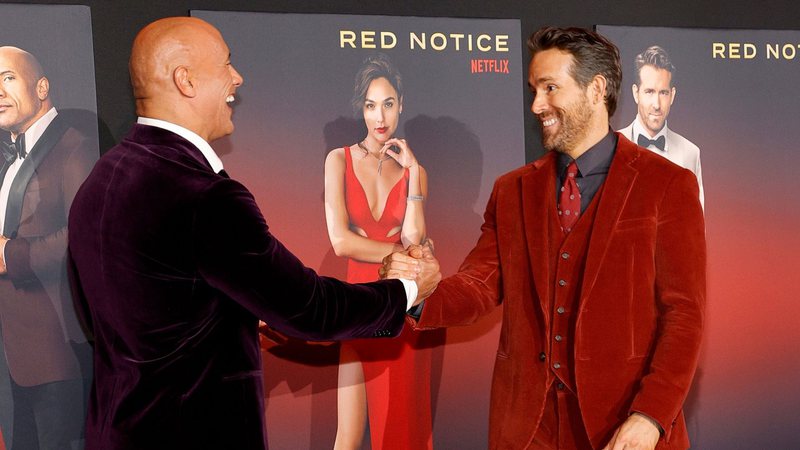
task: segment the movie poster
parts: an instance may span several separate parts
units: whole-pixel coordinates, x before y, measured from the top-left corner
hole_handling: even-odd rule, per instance
[[[214,144],[231,176],[251,188],[274,234],[312,268],[343,279],[353,274],[345,257],[335,255],[326,221],[342,219],[336,207],[323,200],[327,184],[354,203],[366,199],[374,220],[383,222],[379,199],[393,197],[368,182],[379,176],[400,176],[395,162],[385,152],[371,162],[379,171],[359,172],[342,194],[349,163],[353,168],[375,156],[381,136],[404,139],[427,175],[424,214],[427,236],[432,238],[445,275],[453,273],[477,240],[484,210],[496,176],[524,164],[524,74],[519,21],[409,17],[277,14],[191,11],[219,28],[230,48],[232,62],[244,79],[234,107],[235,133]],[[429,361],[434,448],[482,449],[487,447],[489,389],[498,336],[499,311],[472,327],[426,333],[417,357]],[[337,424],[337,381],[340,346],[336,344],[308,344],[287,339],[280,344],[266,343],[264,370],[269,444],[275,448],[314,449],[333,447]],[[366,90],[354,106],[352,101],[368,58],[386,60],[401,75],[402,93],[393,82],[383,92]],[[353,218],[364,211],[348,205],[350,231],[367,227]],[[340,166],[326,173],[326,158],[337,148]],[[407,203],[420,201],[410,189]],[[392,420],[403,421],[402,414],[389,413]],[[407,185],[416,187],[413,172]],[[379,109],[386,114],[378,118],[372,114]],[[366,436],[363,448],[369,448],[370,436]],[[418,393],[407,394],[425,396],[422,386]]]
[[[3,215],[1,235],[10,238],[2,256],[9,273],[0,276],[0,448],[83,448],[82,440],[86,401],[91,380],[91,349],[75,316],[66,279],[66,209],[74,193],[98,156],[95,78],[90,10],[86,6],[0,4],[0,14],[4,19],[0,34],[0,115],[0,182],[8,180],[9,189],[3,190],[0,204]],[[13,250],[22,241],[30,242],[32,251],[29,259]],[[41,105],[51,113],[31,123]],[[24,266],[31,272],[21,277],[18,270]]]
[[[685,407],[693,448],[710,449],[798,448],[800,441],[796,431],[800,426],[800,390],[794,381],[800,370],[800,355],[791,346],[800,340],[800,305],[794,283],[800,245],[797,230],[800,225],[800,203],[796,198],[799,178],[790,174],[800,161],[795,130],[800,122],[797,87],[800,76],[800,31],[724,30],[598,26],[598,31],[619,45],[624,71],[621,100],[612,126],[636,141],[641,133],[653,141],[663,134],[666,150],[650,147],[691,170],[693,153],[700,156],[695,168],[701,167],[708,246],[708,289],[703,352],[695,382]],[[652,62],[665,54],[673,69],[670,83],[664,84]],[[637,56],[644,64],[637,77]],[[655,99],[665,85],[661,103]]]

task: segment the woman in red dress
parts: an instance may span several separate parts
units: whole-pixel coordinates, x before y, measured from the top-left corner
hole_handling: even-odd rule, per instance
[[[365,60],[356,76],[353,104],[355,110],[362,113],[367,130],[366,136],[356,144],[332,150],[325,161],[325,210],[329,236],[336,255],[348,258],[347,282],[364,282],[377,280],[380,263],[386,255],[425,240],[424,201],[428,191],[426,174],[406,141],[395,136],[403,106],[401,76],[385,55],[379,54]],[[406,327],[398,338],[359,340],[341,343],[338,397],[338,422],[335,450],[352,450],[361,448],[368,412],[372,450],[423,450],[432,448],[430,386],[430,349],[416,349],[419,334]]]

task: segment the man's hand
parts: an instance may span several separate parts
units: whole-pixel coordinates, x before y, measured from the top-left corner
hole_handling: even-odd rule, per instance
[[[616,431],[608,444],[602,450],[654,450],[660,437],[660,432],[658,428],[652,420],[638,413],[633,413],[628,418]]]
[[[7,237],[0,235],[0,274],[7,274],[7,268],[5,260],[5,248],[6,244],[9,240]]]
[[[438,260],[433,256],[432,245],[411,245],[405,251],[392,253],[383,259],[383,266],[378,270],[382,279],[391,278],[402,278],[416,281],[418,293],[414,306],[418,305],[423,300],[432,294],[442,277]]]

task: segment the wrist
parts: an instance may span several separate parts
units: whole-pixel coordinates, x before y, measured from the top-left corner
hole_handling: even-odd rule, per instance
[[[664,434],[664,431],[660,424],[654,419],[647,415],[637,411],[631,412],[631,416],[636,416],[643,419],[652,425],[658,432],[660,436]]]

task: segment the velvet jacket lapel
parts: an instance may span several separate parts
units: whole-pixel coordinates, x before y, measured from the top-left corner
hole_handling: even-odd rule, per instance
[[[558,155],[554,152],[550,152],[530,165],[530,171],[522,177],[521,193],[523,217],[523,225],[525,233],[531,270],[535,288],[544,314],[545,321],[549,322],[550,314],[550,306],[548,300],[550,296],[550,272],[549,243],[550,239],[548,221],[555,208],[555,185],[556,181],[555,164]]]
[[[521,194],[524,227],[529,259],[535,287],[544,315],[545,320],[549,322],[551,314],[549,303],[551,272],[549,250],[549,231],[548,222],[555,209],[556,160],[558,155],[554,152],[550,152],[530,165],[530,171],[522,177]],[[619,137],[617,149],[600,198],[587,254],[581,293],[581,301],[590,294],[607,251],[611,236],[617,224],[639,172],[634,165],[638,156],[635,145]]]
[[[12,238],[16,237],[21,218],[23,204],[27,187],[37,168],[59,141],[68,128],[68,124],[58,116],[56,116],[34,146],[29,152],[12,183],[9,194],[3,231],[3,235]],[[3,178],[8,169],[9,164],[5,163],[1,171]]]
[[[586,259],[581,292],[581,303],[590,294],[607,251],[611,240],[611,236],[617,225],[632,188],[639,173],[635,166],[635,162],[638,158],[636,146],[618,134],[617,149],[606,179],[596,214]]]

